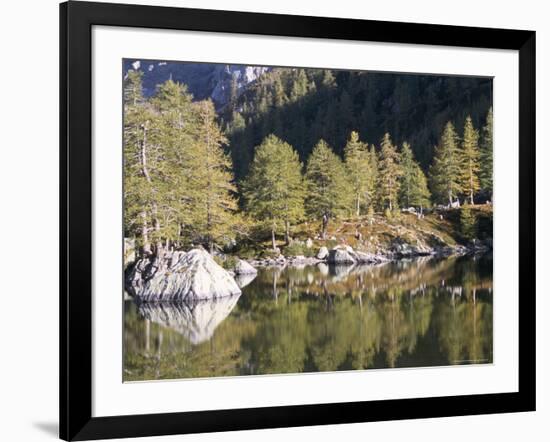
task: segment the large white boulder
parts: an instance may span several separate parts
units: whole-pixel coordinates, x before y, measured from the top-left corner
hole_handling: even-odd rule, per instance
[[[209,299],[216,299],[241,294],[241,291],[231,274],[217,264],[209,253],[203,249],[193,249],[188,252],[165,252],[162,256],[140,259],[130,271],[126,280],[126,289],[131,295],[144,302],[185,301],[195,301]]]

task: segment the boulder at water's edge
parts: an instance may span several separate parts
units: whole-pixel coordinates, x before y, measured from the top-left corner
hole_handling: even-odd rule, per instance
[[[129,272],[126,279],[126,289],[129,293],[140,301],[146,302],[183,301],[195,301],[209,299],[214,299],[241,294],[241,291],[231,274],[217,264],[209,253],[203,249],[193,249],[188,252],[165,252],[159,256],[139,259]]]

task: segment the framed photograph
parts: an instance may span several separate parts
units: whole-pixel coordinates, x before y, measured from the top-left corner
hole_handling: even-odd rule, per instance
[[[60,438],[82,440],[524,411],[535,410],[535,31],[512,30],[80,2],[67,2],[60,5],[61,262],[60,267]]]

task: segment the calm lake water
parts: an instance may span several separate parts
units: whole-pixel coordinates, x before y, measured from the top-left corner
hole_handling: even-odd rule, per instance
[[[491,363],[493,358],[493,327],[492,256],[438,259],[426,258],[391,263],[379,266],[333,267],[322,264],[300,268],[263,268],[252,281],[241,280],[243,295],[214,302],[203,302],[192,305],[180,304],[144,304],[137,306],[133,301],[125,301],[125,354],[124,381],[139,380],[309,372],[382,368],[436,366],[460,364]]]

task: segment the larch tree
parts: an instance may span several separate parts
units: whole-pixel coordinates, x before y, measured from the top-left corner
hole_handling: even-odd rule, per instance
[[[360,216],[362,208],[366,208],[371,198],[374,188],[372,181],[372,175],[370,158],[367,144],[363,143],[359,140],[359,133],[352,131],[349,139],[344,149],[345,166],[348,173],[348,177],[352,188],[354,200],[354,208],[356,216]]]
[[[467,116],[465,123],[462,144],[462,148],[460,153],[461,159],[461,170],[460,179],[462,192],[468,199],[470,204],[474,205],[474,196],[480,189],[479,175],[480,167],[480,152],[478,143],[479,137],[478,131],[474,127],[470,116]]]
[[[400,180],[400,184],[399,201],[402,206],[409,207],[420,207],[421,211],[425,207],[430,206],[430,193],[428,189],[426,177],[420,166],[416,161],[409,143],[405,142],[402,147],[400,158],[400,162],[402,173]]]
[[[152,253],[151,237],[154,228],[159,229],[159,222],[156,203],[156,196],[161,183],[158,171],[163,167],[156,140],[158,117],[143,97],[142,88],[142,73],[137,71],[129,71],[124,84],[124,172],[125,228],[128,234],[135,234],[141,254],[146,255]]]
[[[386,133],[381,141],[381,149],[379,154],[378,169],[378,186],[380,203],[383,208],[387,208],[391,211],[397,207],[397,203],[400,186],[400,179],[402,172],[399,153],[393,144],[389,133]]]
[[[170,80],[158,86],[155,96],[149,101],[158,116],[158,130],[157,141],[162,157],[161,186],[156,192],[154,212],[158,214],[159,223],[154,230],[158,241],[164,241],[166,247],[181,241],[185,227],[193,222],[192,215],[195,209],[192,204],[198,193],[202,190],[193,186],[189,179],[190,172],[193,167],[192,160],[196,154],[196,141],[198,134],[198,118],[196,106],[192,103],[193,98],[185,85]]]
[[[324,140],[320,140],[314,148],[309,158],[306,171],[307,186],[308,192],[306,203],[306,211],[310,216],[321,220],[322,223],[321,234],[323,240],[326,236],[329,219],[347,214],[352,204],[351,198],[352,194],[349,190],[350,185],[346,175],[346,171],[342,161],[332,150]]]
[[[461,170],[459,146],[459,138],[452,123],[449,120],[446,124],[441,137],[439,143],[435,148],[433,161],[430,167],[430,179],[432,192],[438,201],[444,203],[446,200],[450,206],[461,191],[460,178]]]
[[[198,124],[198,137],[192,150],[193,155],[189,160],[189,183],[192,188],[198,190],[193,194],[192,203],[194,210],[192,215],[193,223],[189,226],[193,236],[206,245],[212,253],[215,244],[227,239],[231,236],[237,204],[235,197],[236,187],[233,182],[232,163],[230,158],[225,152],[223,148],[226,139],[216,121],[216,114],[213,103],[209,100],[196,103]]]
[[[273,135],[268,135],[255,150],[255,154],[251,166],[249,174],[243,185],[243,191],[247,211],[257,219],[269,223],[271,231],[272,248],[276,250],[276,232],[279,227],[284,226],[285,242],[289,244],[290,234],[290,226],[304,218],[304,210],[305,188],[301,172],[302,166],[297,153],[292,146]]]
[[[480,147],[480,157],[481,161],[480,176],[480,184],[482,189],[486,191],[492,196],[493,184],[493,113],[492,108],[490,108],[487,115],[485,124],[482,129]]]

